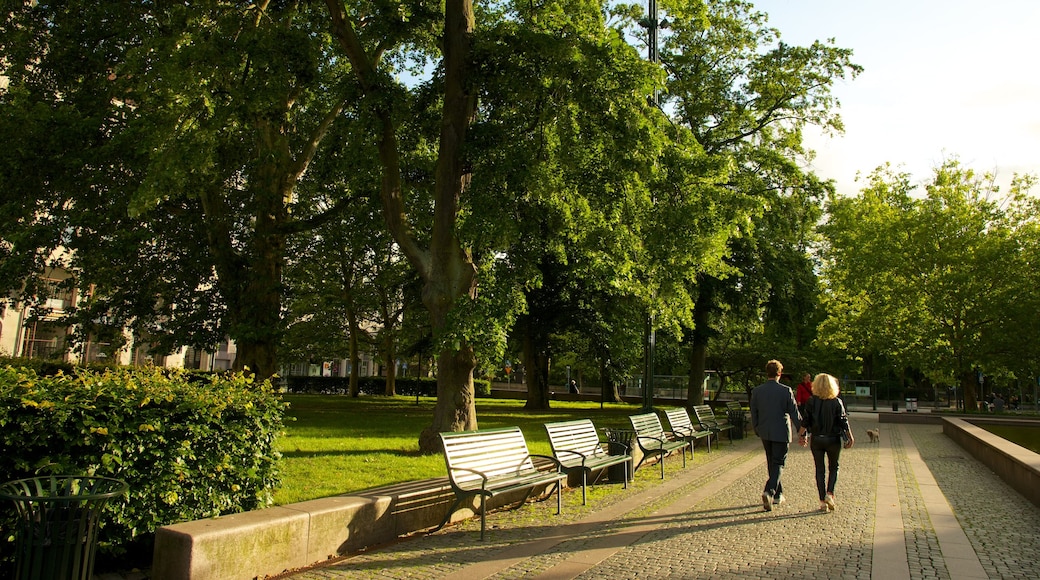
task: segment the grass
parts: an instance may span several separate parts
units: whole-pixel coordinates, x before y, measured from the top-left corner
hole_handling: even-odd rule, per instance
[[[439,454],[420,456],[417,443],[420,432],[431,424],[435,400],[403,397],[351,397],[316,395],[285,395],[284,399],[290,403],[286,424],[286,434],[276,443],[282,455],[282,486],[276,491],[275,502],[280,505],[357,491],[392,484],[446,475],[443,457]],[[554,401],[549,411],[524,411],[522,400],[478,399],[476,405],[478,425],[481,429],[519,425],[526,436],[531,454],[552,454],[542,423],[585,418],[592,419],[597,427],[628,427],[627,416],[639,412],[639,407],[629,404],[604,404],[602,411],[599,403]]]

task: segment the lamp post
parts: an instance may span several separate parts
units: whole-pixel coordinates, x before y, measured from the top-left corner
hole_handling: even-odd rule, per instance
[[[650,412],[653,408],[654,353],[656,333],[654,326],[654,318],[651,313],[648,317],[645,374],[643,390],[643,411]],[[659,62],[658,45],[658,29],[668,27],[667,21],[658,21],[657,0],[648,0],[648,16],[639,23],[648,30],[648,61],[655,64]],[[652,103],[655,107],[659,105],[659,96],[656,86],[651,97]]]

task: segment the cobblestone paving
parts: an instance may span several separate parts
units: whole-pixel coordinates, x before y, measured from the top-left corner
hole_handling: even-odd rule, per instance
[[[365,578],[412,579],[440,578],[467,565],[494,558],[512,546],[537,540],[560,531],[560,527],[577,521],[593,512],[616,504],[635,494],[660,486],[658,465],[641,468],[627,491],[615,483],[591,487],[587,506],[582,506],[580,493],[565,493],[563,513],[555,516],[555,500],[530,504],[516,511],[500,511],[487,515],[488,541],[479,542],[479,518],[464,521],[427,536],[420,535],[374,551],[353,556],[336,563],[301,571],[291,575],[292,580],[344,579]],[[575,549],[580,549],[596,538],[613,533],[626,523],[619,521],[580,537],[573,538],[537,557],[529,559],[495,577],[501,578],[524,577],[551,567]],[[760,449],[755,441],[738,441],[732,446],[726,440],[709,455],[700,446],[686,469],[693,470],[710,461],[724,457],[725,465],[709,473],[705,473],[684,489],[701,484],[734,465],[746,461],[748,449]],[[681,460],[677,456],[666,461],[666,480],[683,471]],[[636,514],[652,510],[654,505],[670,502],[683,493],[679,490],[640,509]]]
[[[943,434],[941,426],[914,426],[909,432],[971,543],[985,571],[990,578],[1040,578],[1040,509],[1019,494],[957,444]]]
[[[615,555],[579,577],[623,579],[674,578],[870,578],[877,457],[876,447],[858,446],[842,453],[837,488],[838,508],[832,513],[819,513],[811,452],[796,445],[791,449],[783,477],[787,502],[772,512],[763,512],[760,499],[766,475],[764,463],[723,493],[717,494],[627,549]]]
[[[400,579],[432,579],[467,572],[466,565],[515,557],[513,550],[531,542],[548,541],[544,551],[517,561],[491,577],[500,580],[531,577],[549,571],[579,553],[611,540],[604,559],[577,577],[585,579],[758,578],[871,578],[879,446],[867,442],[865,431],[876,423],[853,419],[858,445],[842,453],[837,491],[838,507],[834,513],[818,513],[811,452],[793,445],[784,474],[787,502],[771,512],[764,512],[759,501],[766,474],[757,438],[722,446],[711,455],[701,452],[687,470],[697,470],[686,484],[595,528],[582,524],[582,519],[639,493],[650,492],[660,485],[656,466],[641,470],[629,491],[614,485],[599,485],[591,493],[588,506],[580,505],[580,493],[565,493],[564,515],[555,516],[555,500],[488,515],[489,541],[479,542],[479,520],[472,519],[428,536],[419,536],[329,565],[294,573],[292,580],[375,578]],[[1036,566],[1040,558],[1040,511],[942,434],[941,425],[903,425],[912,440],[904,441],[896,427],[882,425],[882,435],[892,447],[911,579],[956,578],[956,571],[948,570],[905,448],[915,443],[991,578],[1037,578]],[[699,492],[727,472],[734,481],[718,493]],[[667,463],[668,480],[683,471],[678,460]],[[704,498],[689,506],[695,493]]]
[[[892,448],[900,498],[908,564],[912,578],[926,578],[949,579],[950,575],[942,556],[937,537],[919,490],[918,483],[905,452],[905,446],[898,429],[894,427],[884,430],[884,436],[888,438]],[[935,427],[941,432],[942,427]]]

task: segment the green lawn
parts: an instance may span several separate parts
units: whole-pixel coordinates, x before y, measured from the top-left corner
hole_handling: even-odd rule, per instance
[[[434,403],[433,398],[420,398],[417,406],[415,398],[401,397],[390,398],[369,396],[356,399],[343,396],[306,395],[285,395],[284,399],[290,403],[286,424],[286,435],[277,442],[282,455],[282,485],[275,495],[275,502],[281,505],[397,483],[446,475],[442,455],[421,456],[418,452],[418,434],[431,423]],[[523,430],[532,453],[550,454],[550,448],[542,423],[590,417],[598,427],[628,427],[627,416],[639,412],[639,406],[627,404],[606,404],[601,411],[599,402],[553,402],[551,411],[525,412],[522,400],[477,399],[477,417],[480,428],[518,426]]]

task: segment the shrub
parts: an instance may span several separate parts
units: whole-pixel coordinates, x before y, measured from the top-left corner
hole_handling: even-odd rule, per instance
[[[287,392],[297,394],[347,394],[349,390],[349,377],[292,376],[282,378]],[[406,396],[415,396],[417,385],[421,396],[436,396],[436,378],[423,377],[417,381],[415,377],[400,377],[396,379],[395,390],[397,395]],[[378,376],[359,377],[358,389],[361,395],[383,395],[386,391],[386,377]],[[475,378],[474,383],[475,397],[491,397],[491,381]]]
[[[0,481],[45,475],[94,475],[126,480],[130,486],[127,500],[107,504],[98,552],[117,555],[135,544],[150,545],[155,528],[168,524],[270,506],[278,477],[274,441],[282,433],[284,405],[267,382],[255,384],[251,378],[230,374],[209,377],[205,382],[168,369],[86,371],[43,377],[31,370],[0,366]],[[0,549],[7,560],[14,547],[8,542],[0,542]],[[13,510],[4,510],[4,519],[13,516]]]

